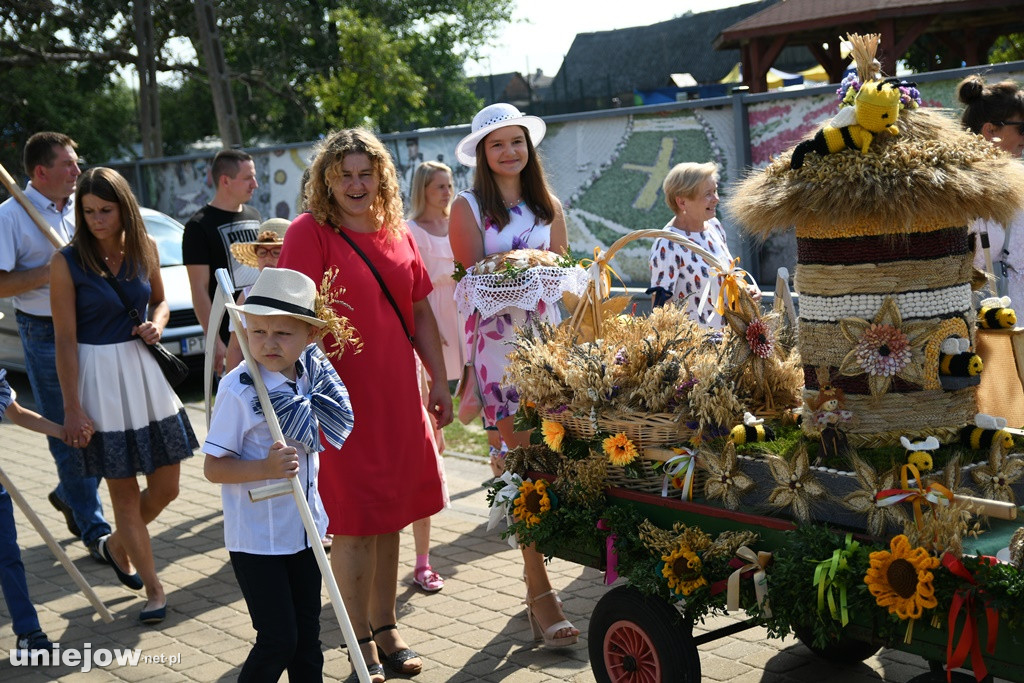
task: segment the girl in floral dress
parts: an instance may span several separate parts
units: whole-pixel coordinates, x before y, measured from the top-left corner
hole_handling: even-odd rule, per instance
[[[534,145],[540,142],[547,128],[538,117],[525,116],[512,105],[500,103],[483,108],[473,119],[472,130],[456,147],[456,156],[464,165],[476,167],[473,190],[461,192],[453,204],[448,232],[455,260],[469,267],[492,254],[528,247],[562,253],[568,249],[566,227],[561,204],[549,189]],[[513,417],[520,403],[516,388],[503,383],[507,357],[516,327],[535,321],[558,322],[557,310],[542,303],[533,311],[509,307],[486,319],[475,313],[466,323],[467,348],[476,343],[475,368],[484,403],[483,414],[485,425],[496,425],[504,442],[512,448],[528,444],[528,434],[513,430]],[[540,554],[531,547],[522,547],[527,588],[527,611],[536,638],[551,646],[564,646],[577,642],[579,631],[565,619]]]

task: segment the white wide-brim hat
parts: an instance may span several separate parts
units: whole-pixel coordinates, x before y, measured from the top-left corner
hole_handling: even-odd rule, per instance
[[[318,328],[324,327],[327,322],[316,317],[315,310],[317,290],[315,283],[305,274],[289,269],[268,267],[261,271],[256,281],[242,305],[226,304],[227,308],[251,315],[264,316],[284,315],[300,319]]]
[[[479,142],[490,133],[500,128],[510,126],[520,126],[526,128],[535,148],[545,136],[546,126],[544,121],[538,117],[524,114],[511,104],[503,103],[495,103],[482,109],[474,116],[471,127],[471,132],[459,141],[455,149],[456,158],[464,165],[472,167],[477,166],[476,153],[476,148]]]
[[[284,236],[291,222],[286,219],[274,217],[264,221],[260,226],[257,241],[234,243],[230,245],[231,254],[238,262],[255,268],[259,266],[255,250],[261,246],[283,246]]]

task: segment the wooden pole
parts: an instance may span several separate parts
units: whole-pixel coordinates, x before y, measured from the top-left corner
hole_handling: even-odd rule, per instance
[[[0,180],[8,191],[23,208],[46,238],[51,242],[56,249],[62,249],[66,244],[63,239],[49,223],[45,220],[4,167],[0,163]]]
[[[105,623],[113,622],[113,617],[95,592],[72,562],[53,536],[0,467],[0,484],[5,488],[12,499],[39,534],[54,555],[78,587],[85,595]]]
[[[289,490],[284,487],[290,484],[290,490],[300,515],[323,578],[327,586],[330,598],[348,648],[352,665],[361,683],[370,683],[370,678],[362,652],[329,563],[305,496],[305,492],[297,477],[290,477],[287,481],[264,487],[273,489],[279,495],[286,495]],[[250,374],[273,439],[285,443],[284,436],[260,372],[254,370]],[[222,268],[215,273],[218,286],[230,298],[233,285],[226,269]],[[247,366],[255,367],[245,335],[240,333],[236,335]],[[236,331],[240,332],[244,329],[238,311],[227,309]],[[254,501],[265,499],[258,493],[263,489],[250,490],[250,498]],[[214,353],[213,348],[207,348],[206,353]]]

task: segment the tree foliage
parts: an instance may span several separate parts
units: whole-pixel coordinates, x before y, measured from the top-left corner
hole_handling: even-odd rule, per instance
[[[441,126],[468,119],[479,104],[468,87],[462,68],[511,16],[511,0],[242,0],[217,0],[218,28],[245,143],[312,140],[333,126],[367,125],[386,132],[424,126]],[[82,144],[82,154],[96,161],[129,154],[139,139],[134,89],[135,36],[130,4],[117,0],[7,0],[0,20],[0,112],[0,159],[10,170],[27,136],[36,131],[51,128],[66,131]],[[180,153],[192,142],[217,132],[192,0],[151,0],[157,68],[163,74],[160,95],[164,154]]]

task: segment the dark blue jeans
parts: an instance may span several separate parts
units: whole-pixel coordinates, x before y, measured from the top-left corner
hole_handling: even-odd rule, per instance
[[[40,629],[37,613],[29,597],[25,571],[17,541],[17,535],[11,497],[0,484],[0,587],[12,620],[12,624],[15,634],[24,635]]]
[[[39,412],[45,417],[59,424],[64,423],[64,406],[55,361],[55,342],[52,322],[30,317],[16,310],[16,318],[23,347],[29,379]],[[49,448],[57,467],[59,482],[56,494],[70,506],[86,545],[92,545],[99,537],[111,533],[111,528],[104,517],[98,490],[99,478],[85,477],[81,458],[77,451],[56,438],[48,437]]]

